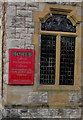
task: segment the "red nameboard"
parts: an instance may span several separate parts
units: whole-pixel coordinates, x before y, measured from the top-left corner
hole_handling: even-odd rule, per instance
[[[33,85],[34,83],[34,50],[32,49],[10,49],[9,52],[9,79],[8,84],[15,85]]]

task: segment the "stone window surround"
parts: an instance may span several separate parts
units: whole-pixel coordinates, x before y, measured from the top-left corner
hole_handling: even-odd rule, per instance
[[[79,24],[81,21],[81,16],[77,15],[77,10],[75,6],[58,5],[48,4],[46,3],[44,10],[40,12],[41,11],[35,12],[33,12],[33,20],[35,24],[35,32],[33,36],[33,44],[35,44],[35,48],[36,54],[35,58],[37,62],[35,64],[35,70],[37,74],[38,72],[38,77],[35,79],[38,83],[37,89],[40,90],[64,90],[62,91],[67,90],[74,90],[78,91],[82,88],[80,88],[81,84],[81,76],[80,71],[81,73],[80,67],[81,69],[81,64],[79,64],[80,55],[80,51],[79,46],[80,48],[79,39],[77,38],[80,38],[80,24]],[[39,43],[40,35],[43,34],[55,35],[59,34],[58,35],[57,39],[59,39],[60,35],[64,35],[63,34],[66,36],[72,36],[76,37],[76,45],[75,52],[76,50],[75,63],[75,71],[74,76],[75,76],[74,80],[75,82],[73,86],[71,85],[59,85],[59,79],[58,81],[59,75],[59,67],[55,68],[58,70],[56,77],[56,84],[54,85],[40,85],[39,82],[40,77],[39,75],[40,73],[39,74],[40,65],[39,67],[40,62],[39,64],[40,52],[40,47]],[[65,35],[63,32],[55,32],[51,31],[53,32],[46,31],[44,32],[40,30],[40,23],[44,22],[46,19],[50,17],[52,13],[57,14],[55,13],[59,14],[63,14],[68,16],[67,17],[72,23],[72,24],[76,26],[76,33],[66,33],[65,31]],[[59,64],[60,64],[59,57],[61,56],[57,55],[58,57],[57,61],[58,63]],[[58,49],[59,51],[61,50],[59,49]]]

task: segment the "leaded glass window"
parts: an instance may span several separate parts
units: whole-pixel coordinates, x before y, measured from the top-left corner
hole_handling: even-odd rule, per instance
[[[74,65],[75,51],[75,37],[63,37],[65,36],[61,37],[61,43],[60,58],[60,85],[73,85],[74,83]]]
[[[51,14],[53,15],[47,19],[44,23],[41,23],[41,30],[44,34],[41,35],[41,46],[40,63],[40,84],[49,85],[56,85],[56,72],[56,66],[57,62],[56,63],[57,56],[56,58],[56,53],[60,55],[60,64],[58,66],[60,67],[59,76],[59,85],[74,85],[74,73],[75,51],[75,35],[74,37],[72,36],[71,38],[71,33],[76,33],[76,26],[73,26],[72,22],[69,19],[68,20],[66,15],[55,14]],[[59,46],[57,46],[56,41],[57,40],[57,44],[59,41],[60,49],[59,54],[57,50]],[[60,33],[62,33],[67,36],[64,36]],[[53,34],[52,36],[52,32],[53,30]],[[59,35],[59,39],[56,38],[58,38]]]
[[[41,65],[40,68],[40,83],[42,84],[46,84],[50,85],[51,84],[55,84],[55,68],[56,58],[55,60],[56,56],[56,37],[55,36],[47,35],[41,35],[41,52],[40,65]]]

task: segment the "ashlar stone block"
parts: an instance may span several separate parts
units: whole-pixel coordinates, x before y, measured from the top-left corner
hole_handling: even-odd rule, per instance
[[[25,17],[26,16],[30,18],[32,17],[32,11],[22,10],[17,10],[17,16],[18,16],[22,17],[20,16]]]
[[[8,6],[6,14],[9,16],[15,16],[16,14],[16,6]]]
[[[48,101],[48,93],[46,92],[30,92],[28,98],[28,103],[33,104],[38,104],[47,103]]]
[[[25,27],[30,28],[34,28],[34,22],[25,22]]]

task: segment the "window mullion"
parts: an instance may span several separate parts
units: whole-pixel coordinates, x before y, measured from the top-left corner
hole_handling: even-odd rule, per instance
[[[56,49],[57,47],[56,52],[56,83],[54,84],[59,85],[59,81],[60,69],[60,39],[61,37],[59,33],[56,38]]]

